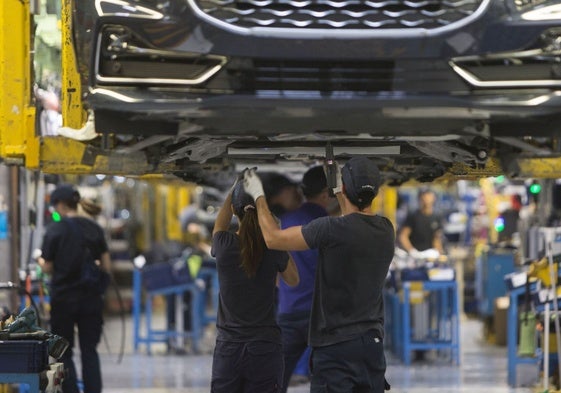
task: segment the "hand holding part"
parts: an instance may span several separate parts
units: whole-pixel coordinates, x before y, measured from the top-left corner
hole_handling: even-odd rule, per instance
[[[408,255],[415,259],[418,259],[422,257],[421,253],[417,250],[417,249],[413,248],[407,252],[410,254]]]
[[[342,182],[341,169],[337,162],[333,160],[331,163],[325,165],[326,176],[328,181],[328,187],[331,188],[334,195],[338,193],[342,192]]]
[[[250,169],[246,167],[245,169],[238,174],[228,193],[230,195],[232,195],[235,189],[240,182],[242,182],[243,184],[244,176],[245,172],[249,170]],[[253,167],[252,169],[257,169],[257,167]]]
[[[244,177],[243,182],[245,192],[252,196],[254,200],[257,200],[259,197],[264,196],[264,192],[262,183],[254,168],[244,171]]]

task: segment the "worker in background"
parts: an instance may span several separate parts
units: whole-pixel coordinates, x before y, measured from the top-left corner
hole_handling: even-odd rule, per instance
[[[516,194],[510,196],[510,204],[509,208],[500,213],[499,217],[503,219],[504,228],[500,233],[499,231],[498,241],[507,243],[512,245],[513,235],[519,232],[518,226],[520,218],[520,212],[522,208],[522,199],[520,195]]]
[[[290,252],[298,269],[300,280],[299,285],[291,287],[280,280],[279,287],[279,297],[278,320],[281,328],[283,341],[283,348],[285,367],[282,392],[286,392],[292,375],[299,360],[306,351],[308,335],[310,312],[312,305],[315,272],[319,251],[315,250],[295,251]],[[319,217],[328,216],[327,209],[333,198],[330,197],[324,170],[322,166],[317,166],[310,169],[304,174],[301,186],[306,202],[299,208],[281,216],[281,229],[304,225]]]
[[[442,239],[442,226],[440,218],[434,211],[434,205],[436,201],[436,195],[431,189],[424,189],[419,192],[418,200],[419,202],[419,209],[412,213],[408,214],[399,233],[399,242],[402,248],[415,258],[419,256],[419,252],[431,249],[437,250],[440,254],[444,254]]]
[[[67,371],[63,384],[63,393],[78,393],[77,375],[73,360],[74,330],[77,325],[81,359],[84,393],[98,393],[102,391],[102,382],[100,364],[97,348],[101,337],[103,321],[103,295],[98,290],[84,287],[80,282],[82,267],[86,247],[94,258],[99,261],[101,269],[110,274],[110,256],[102,228],[91,219],[79,216],[77,209],[81,200],[79,192],[70,185],[59,185],[50,196],[50,203],[62,218],[60,222],[54,222],[47,227],[42,246],[42,258],[40,264],[44,272],[51,274],[51,311],[50,320],[52,333],[62,336],[71,344],[61,359]]]
[[[298,273],[295,265],[286,252],[269,250],[266,245],[258,223],[257,212],[253,198],[244,192],[242,183],[236,184],[226,198],[218,214],[213,231],[212,253],[216,258],[220,288],[219,305],[217,319],[217,336],[213,360],[211,386],[211,393],[278,393],[282,382],[283,366],[280,329],[277,324],[275,316],[274,296],[277,274],[280,272],[284,280],[290,285],[298,285]],[[228,231],[233,213],[239,219],[239,229],[236,233]]]
[[[312,380],[310,392],[315,393],[325,392],[336,393],[362,392],[382,393],[387,386],[384,378],[386,367],[383,345],[384,329],[383,286],[394,252],[395,235],[393,225],[388,219],[376,215],[372,209],[372,202],[379,190],[380,176],[377,166],[365,157],[354,157],[346,163],[337,179],[337,185],[333,190],[341,207],[343,216],[318,218],[303,226],[295,226],[282,230],[278,228],[267,206],[261,181],[253,169],[244,173],[244,188],[256,201],[259,221],[266,244],[270,249],[299,251],[318,248],[319,253],[310,322],[309,343],[312,348],[311,363]]]
[[[272,172],[264,173],[262,180],[267,201],[272,213],[279,218],[285,213],[292,211],[300,207],[302,203],[302,196],[299,191],[297,184],[284,175]]]

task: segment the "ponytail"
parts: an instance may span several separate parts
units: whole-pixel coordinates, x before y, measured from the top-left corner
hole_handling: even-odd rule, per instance
[[[266,246],[258,221],[257,213],[255,208],[246,209],[240,220],[239,234],[241,249],[241,266],[249,278],[254,277],[262,261]]]

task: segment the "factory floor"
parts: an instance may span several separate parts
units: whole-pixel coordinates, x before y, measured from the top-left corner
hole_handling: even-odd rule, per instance
[[[518,367],[519,383],[525,387],[509,388],[507,384],[507,368],[506,347],[497,347],[484,342],[482,324],[477,320],[463,318],[461,325],[461,366],[450,365],[450,359],[430,352],[423,362],[415,362],[409,367],[404,366],[391,353],[387,353],[388,366],[387,377],[394,393],[430,393],[434,392],[459,393],[483,392],[490,393],[528,393],[533,391],[532,387],[538,382],[538,373],[535,367],[524,365]],[[165,344],[154,344],[151,355],[147,354],[143,344],[135,354],[132,347],[132,322],[130,318],[126,319],[125,355],[121,363],[117,365],[117,354],[120,346],[121,322],[117,317],[108,317],[106,321],[105,331],[106,339],[99,346],[105,393],[123,393],[136,392],[169,393],[173,392],[196,393],[209,392],[214,334],[214,327],[207,328],[202,346],[204,354],[200,355],[168,353]],[[300,393],[309,392],[309,384],[302,384],[289,389],[289,393]]]

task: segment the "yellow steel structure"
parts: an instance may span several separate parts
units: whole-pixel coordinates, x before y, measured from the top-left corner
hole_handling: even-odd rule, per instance
[[[35,128],[35,110],[32,97],[32,61],[31,57],[32,45],[32,16],[30,12],[30,0],[0,0],[0,31],[0,82],[2,87],[0,97],[0,159],[9,164],[24,165],[30,169],[39,169],[47,173],[72,173],[76,174],[99,173],[119,175],[140,175],[169,173],[177,169],[173,163],[156,167],[150,164],[145,154],[123,153],[97,148],[98,141],[85,143],[62,137],[51,137],[41,138]],[[84,125],[87,118],[87,109],[84,105],[80,73],[77,66],[72,39],[72,4],[72,0],[62,0],[61,32],[62,36],[62,110],[64,125],[78,130]],[[561,171],[561,156],[555,157],[516,158],[517,177],[558,178]],[[474,179],[504,174],[498,160],[491,159],[483,166],[474,168],[458,163],[454,164],[440,180]],[[383,191],[390,193],[385,196],[392,201],[391,191]],[[380,207],[386,211],[390,208]]]
[[[72,0],[62,0],[62,46],[61,50],[62,58],[62,118],[65,126],[78,129],[82,127],[86,121],[87,115],[82,100],[82,86],[80,82],[80,75],[76,67],[76,57],[72,43]]]
[[[62,112],[64,125],[76,129],[80,129],[84,124],[87,117],[87,113],[83,106],[80,76],[79,72],[76,67],[77,64],[72,41],[72,0],[62,0],[62,46],[61,50],[62,60]]]
[[[29,168],[39,168],[39,139],[35,132],[34,120],[35,116],[35,109],[32,104],[31,49],[31,18],[29,0],[1,0],[0,5],[0,56],[0,82],[1,86],[0,103],[0,157],[8,164],[24,165]]]
[[[397,222],[396,218],[397,202],[398,197],[397,192],[397,188],[393,187],[386,186],[382,186],[379,191],[379,197],[373,200],[373,210],[386,217],[393,223],[395,229],[397,229]]]

